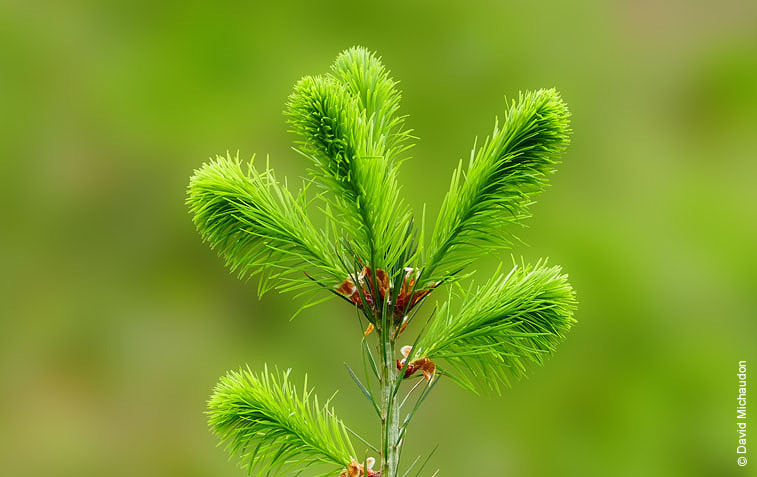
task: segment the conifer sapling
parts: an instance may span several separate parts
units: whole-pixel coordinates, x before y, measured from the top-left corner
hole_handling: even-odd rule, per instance
[[[420,475],[429,459],[417,458],[401,469],[400,459],[409,423],[434,386],[444,377],[474,392],[489,389],[499,392],[526,374],[529,364],[540,364],[553,352],[574,322],[575,294],[561,268],[542,261],[503,266],[493,277],[463,287],[475,259],[502,251],[514,243],[511,227],[526,218],[536,195],[543,190],[569,140],[569,111],[554,88],[522,93],[505,105],[504,117],[485,141],[473,148],[468,163],[459,162],[432,231],[417,226],[398,186],[397,175],[414,138],[399,111],[400,91],[376,54],[355,46],[339,55],[327,74],[303,77],[295,86],[285,108],[289,126],[298,137],[295,150],[310,162],[309,178],[295,193],[268,165],[244,164],[237,157],[219,156],[196,170],[190,181],[187,203],[200,234],[240,278],[258,277],[259,295],[273,288],[281,292],[314,293],[341,298],[363,323],[365,332],[354,337],[363,354],[362,378],[348,366],[348,372],[375,413],[380,432],[377,444],[360,437],[336,417],[329,401],[320,401],[306,383],[298,389],[289,374],[263,365],[230,372],[218,382],[208,404],[210,428],[250,473],[270,475],[310,473],[348,477]],[[315,206],[325,212],[327,227],[317,228],[307,214]],[[420,309],[432,297],[441,301],[425,320],[415,319]],[[311,294],[304,307],[320,301]],[[353,437],[365,451],[356,453]]]

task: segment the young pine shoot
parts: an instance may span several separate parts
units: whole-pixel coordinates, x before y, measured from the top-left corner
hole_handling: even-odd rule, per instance
[[[509,230],[527,218],[535,196],[543,190],[569,141],[569,111],[554,88],[523,93],[505,105],[504,117],[481,145],[475,145],[467,164],[459,163],[432,231],[417,226],[398,186],[397,175],[414,138],[399,111],[400,91],[377,55],[357,46],[340,54],[327,74],[303,77],[295,86],[286,106],[289,127],[297,134],[296,150],[310,162],[309,177],[297,192],[277,178],[267,162],[261,169],[226,154],[206,163],[191,177],[187,202],[200,235],[241,278],[258,277],[259,295],[273,288],[283,292],[341,297],[346,303],[345,312],[356,311],[366,330],[354,337],[363,354],[361,378],[348,366],[348,373],[377,415],[378,443],[360,437],[338,419],[328,401],[319,401],[306,382],[299,390],[291,380],[289,371],[271,370],[265,365],[230,372],[218,382],[208,404],[210,428],[249,472],[258,475],[303,474],[388,477],[420,475],[431,456],[417,458],[403,466],[400,460],[408,426],[422,403],[443,376],[474,392],[490,389],[499,392],[526,374],[529,365],[544,363],[574,322],[575,294],[561,268],[542,261],[499,266],[500,271],[480,284],[460,285],[476,258],[494,256],[517,241]],[[441,301],[425,319],[414,318],[431,295]],[[328,225],[318,229],[307,215],[311,208],[321,209]],[[322,301],[311,295],[304,307]],[[353,439],[367,452],[357,453]]]

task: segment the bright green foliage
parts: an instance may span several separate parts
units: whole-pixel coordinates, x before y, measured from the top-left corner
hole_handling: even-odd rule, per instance
[[[269,278],[284,279],[299,271],[294,282],[280,282],[293,287],[304,278],[300,270],[304,264],[311,273],[323,275],[332,281],[341,280],[343,275],[333,249],[327,246],[328,238],[312,225],[305,212],[306,200],[304,191],[295,197],[288,189],[277,182],[271,169],[267,168],[261,172],[254,170],[251,163],[244,172],[238,158],[219,156],[196,171],[190,182],[188,203],[196,225],[202,236],[225,260],[227,265],[241,277],[247,277],[259,273],[263,275],[260,291],[261,295]]]
[[[372,130],[377,132],[375,136],[381,146],[383,158],[392,163],[408,148],[407,141],[411,138],[409,130],[404,129],[404,116],[398,115],[399,106],[401,95],[394,80],[390,78],[388,72],[376,55],[363,48],[356,47],[346,51],[338,56],[332,67],[332,74],[359,103],[364,109]]]
[[[575,294],[559,266],[550,267],[540,262],[535,265],[517,265],[506,275],[496,274],[488,283],[466,292],[459,309],[452,311],[449,303],[445,304],[416,347],[415,355],[444,360],[457,381],[471,389],[476,385],[483,385],[499,391],[501,384],[510,385],[510,377],[519,378],[525,375],[527,362],[542,364],[545,357],[552,353],[575,321],[572,316],[576,307]]]
[[[257,471],[258,475],[278,475],[288,472],[300,471],[317,464],[332,464],[336,469],[323,475],[337,474],[350,463],[352,457],[355,453],[343,424],[334,415],[328,402],[321,406],[311,390],[307,390],[307,377],[302,392],[298,392],[289,380],[289,372],[269,372],[267,366],[262,374],[256,375],[249,370],[231,371],[217,384],[209,403],[209,420],[212,430],[222,441],[231,455],[240,457],[244,467],[251,473]]]
[[[560,268],[539,260],[535,265],[517,264],[507,276],[498,273],[484,284],[464,289],[459,282],[477,257],[490,256],[512,245],[515,236],[508,228],[529,216],[529,207],[544,188],[569,141],[569,111],[553,88],[524,93],[506,105],[503,123],[496,122],[492,135],[472,151],[467,167],[457,167],[429,241],[415,225],[409,208],[401,198],[397,174],[413,139],[399,110],[400,92],[377,55],[357,46],[340,54],[329,72],[298,81],[284,111],[293,132],[297,134],[296,150],[310,161],[309,172],[317,190],[309,194],[308,187],[295,194],[275,179],[272,169],[243,168],[237,158],[218,157],[198,169],[190,181],[188,203],[199,233],[242,278],[261,274],[260,289],[330,291],[358,309],[377,332],[355,338],[363,353],[364,378],[348,370],[382,424],[379,448],[356,435],[379,459],[380,477],[397,477],[407,425],[443,375],[474,391],[489,388],[499,391],[526,374],[528,364],[539,365],[553,352],[574,322],[575,294]],[[219,382],[209,404],[211,428],[250,469],[269,475],[327,462],[355,476],[360,465],[346,435],[347,428],[307,390],[297,395],[286,374],[266,372],[258,376],[247,371],[231,372]],[[427,299],[454,281],[455,290],[421,328],[413,318]],[[306,214],[312,205],[325,213],[326,228],[316,228]],[[400,393],[404,378],[423,375],[402,398]]]
[[[467,171],[464,175],[462,162],[453,174],[451,187],[445,198],[432,238],[425,272],[428,279],[441,279],[468,265],[476,257],[491,253],[493,249],[509,246],[512,241],[506,227],[529,216],[527,208],[532,202],[532,197],[543,190],[547,183],[547,178],[569,141],[569,111],[554,88],[521,94],[518,101],[511,101],[501,130],[496,122],[491,138],[487,138],[483,146],[472,152]]]
[[[339,212],[332,216],[348,233],[351,246],[362,260],[376,268],[387,269],[396,264],[403,252],[411,224],[410,211],[400,197],[396,176],[401,154],[408,148],[409,131],[403,129],[404,118],[397,115],[400,95],[394,82],[377,57],[363,48],[353,48],[342,53],[335,62],[330,74],[315,77],[307,76],[298,82],[288,102],[286,114],[293,129],[301,138],[298,150],[312,161],[311,175],[330,193],[326,195],[327,203]]]

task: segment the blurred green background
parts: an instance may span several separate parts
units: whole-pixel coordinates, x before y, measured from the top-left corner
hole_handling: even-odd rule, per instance
[[[208,432],[203,411],[212,386],[223,372],[246,363],[257,369],[265,362],[293,368],[298,381],[306,371],[323,397],[338,389],[337,412],[352,426],[374,437],[373,415],[344,370],[343,362],[360,363],[352,312],[334,300],[287,320],[301,304],[274,293],[257,300],[254,283],[238,282],[199,238],[183,203],[189,175],[209,156],[231,150],[245,157],[270,154],[272,166],[293,180],[303,175],[306,164],[293,150],[281,110],[292,86],[302,75],[324,72],[338,52],[357,43],[379,52],[404,89],[403,109],[420,140],[402,171],[403,190],[418,213],[426,202],[430,218],[437,212],[453,167],[504,111],[503,95],[540,87],[557,86],[573,111],[574,142],[521,237],[530,245],[513,251],[531,260],[544,255],[567,270],[580,298],[579,322],[553,360],[503,396],[477,397],[447,382],[437,387],[411,428],[405,460],[441,444],[433,462],[441,476],[757,476],[757,438],[750,437],[751,468],[736,466],[736,364],[746,359],[757,384],[757,252],[757,3],[752,1],[496,2],[270,2],[59,1],[0,1],[0,193],[3,221],[0,243],[0,474],[11,476],[242,476]]]

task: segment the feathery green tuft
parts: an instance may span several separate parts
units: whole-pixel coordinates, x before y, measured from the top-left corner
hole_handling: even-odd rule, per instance
[[[409,132],[403,129],[404,117],[397,116],[400,96],[395,83],[376,56],[362,48],[352,48],[340,54],[332,67],[332,72],[321,76],[306,76],[298,82],[287,104],[288,122],[301,139],[297,143],[298,151],[311,160],[314,166],[309,172],[330,194],[326,196],[332,206],[339,214],[331,214],[349,236],[351,247],[359,257],[350,257],[350,263],[357,259],[376,268],[396,267],[406,247],[411,225],[411,215],[409,209],[400,196],[396,175],[400,156],[408,147]]]
[[[457,381],[472,390],[479,384],[485,384],[499,392],[502,384],[508,386],[511,378],[520,378],[526,375],[526,363],[542,364],[545,357],[552,353],[575,321],[572,316],[576,306],[575,293],[558,266],[547,267],[542,261],[533,266],[527,265],[515,266],[508,275],[497,274],[483,286],[467,291],[459,310],[452,312],[448,303],[444,305],[416,347],[415,355],[444,360]]]
[[[372,150],[367,140],[368,132],[367,119],[356,98],[352,97],[343,85],[330,76],[306,76],[297,83],[288,103],[289,123],[303,139],[297,142],[301,151],[311,157],[316,167],[311,173],[342,194],[347,194],[346,200],[357,200],[360,192],[356,182],[357,159],[368,155]]]
[[[209,423],[214,433],[222,440],[231,456],[239,456],[243,467],[251,473],[257,471],[257,475],[278,475],[289,472],[295,473],[319,464],[330,464],[336,466],[334,470],[321,475],[335,475],[348,465],[355,453],[343,424],[334,415],[327,401],[322,407],[311,390],[307,390],[307,378],[302,392],[298,393],[289,380],[290,371],[269,373],[267,366],[262,374],[256,375],[249,370],[232,371],[220,379],[208,404]]]
[[[405,117],[397,114],[399,110],[401,94],[397,87],[397,82],[393,80],[379,58],[373,53],[363,47],[353,47],[340,54],[332,66],[332,76],[342,83],[348,92],[357,99],[364,110],[375,136],[381,138],[379,142],[383,150],[382,155],[387,161],[393,162],[412,145],[407,142],[412,138],[411,131],[403,129]]]
[[[241,277],[248,277],[259,273],[264,277],[260,282],[260,294],[267,290],[269,279],[275,279],[283,290],[294,289],[308,281],[303,271],[340,281],[346,272],[340,268],[339,260],[327,245],[328,237],[313,226],[305,213],[306,198],[304,189],[296,198],[287,188],[276,181],[273,171],[268,168],[261,172],[255,171],[251,162],[244,172],[238,157],[219,156],[196,171],[190,182],[187,202],[200,235],[225,259],[227,265]]]
[[[534,196],[546,187],[548,178],[569,140],[569,111],[555,89],[543,89],[535,92],[521,93],[517,102],[511,102],[501,129],[496,123],[491,137],[479,148],[473,150],[467,172],[463,173],[462,161],[453,174],[451,187],[444,200],[429,248],[430,252],[424,272],[428,280],[440,280],[468,265],[476,257],[491,253],[493,249],[508,247],[513,237],[504,228],[529,216],[528,206],[532,204]]]

